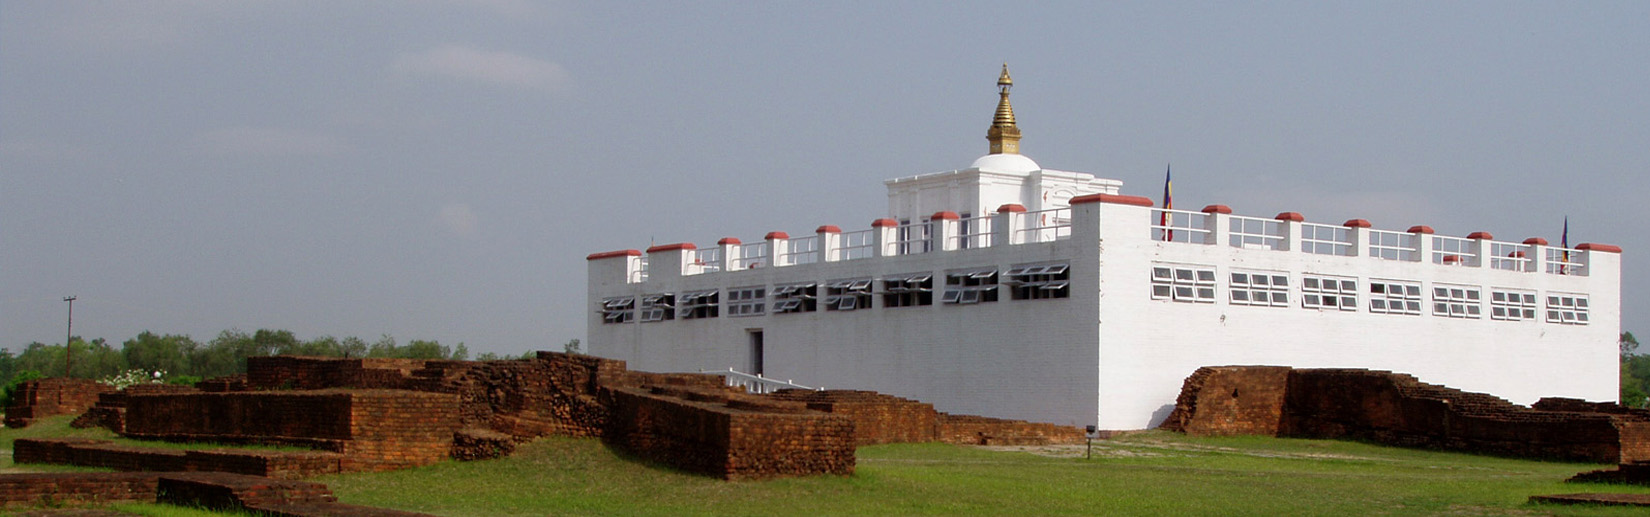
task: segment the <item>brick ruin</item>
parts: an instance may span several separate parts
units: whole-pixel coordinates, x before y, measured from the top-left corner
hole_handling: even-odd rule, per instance
[[[5,413],[5,427],[16,428],[27,427],[34,419],[63,414],[81,413],[93,405],[101,394],[116,391],[112,387],[91,380],[67,378],[50,378],[27,381],[19,384]]]
[[[898,443],[939,442],[963,445],[1038,445],[1082,442],[1085,438],[1082,430],[1074,427],[1000,419],[970,415],[954,415],[936,411],[931,404],[869,391],[847,390],[781,390],[769,396],[776,399],[804,403],[807,409],[842,415],[854,421],[855,445]]]
[[[1424,383],[1409,375],[1358,369],[1299,369],[1271,366],[1201,367],[1186,380],[1175,408],[1161,428],[1202,436],[1250,434],[1303,438],[1349,438],[1399,446],[1420,447],[1529,458],[1616,463],[1631,463],[1650,459],[1650,411],[1625,408],[1615,404],[1548,398],[1527,408],[1493,396]]]
[[[375,516],[380,517],[427,516],[423,514],[339,503],[325,484],[283,480],[216,472],[116,472],[112,473],[37,473],[0,475],[0,510],[85,504],[106,504],[128,502],[155,502],[263,515],[305,517]]]
[[[331,472],[374,471],[425,465],[447,458],[478,459],[508,455],[517,443],[548,435],[598,437],[641,458],[724,479],[752,479],[819,474],[852,474],[856,446],[881,443],[937,441],[968,444],[1026,444],[1075,443],[1083,439],[1082,430],[1068,427],[940,413],[928,404],[865,391],[791,391],[759,396],[726,386],[720,375],[631,372],[622,361],[541,351],[535,359],[474,362],[470,361],[301,357],[287,356],[249,358],[246,375],[204,381],[195,388],[148,386],[97,394],[97,402],[75,421],[77,426],[103,426],[129,438],[302,446],[315,452],[242,450],[172,451],[121,446],[96,440],[19,440],[15,448],[18,463],[32,461],[153,470],[216,470],[293,479]]]

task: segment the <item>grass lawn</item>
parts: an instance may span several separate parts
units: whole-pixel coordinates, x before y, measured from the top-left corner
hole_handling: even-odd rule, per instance
[[[329,484],[344,502],[452,515],[1009,515],[1320,515],[1339,514],[1478,515],[1646,515],[1642,509],[1526,505],[1529,495],[1594,491],[1650,492],[1650,488],[1563,484],[1562,479],[1602,465],[1540,462],[1384,447],[1359,443],[1253,437],[1190,438],[1168,432],[1149,432],[1096,443],[1094,459],[1083,459],[1081,447],[1000,450],[933,444],[902,444],[860,448],[856,474],[753,482],[724,482],[624,460],[597,440],[552,438],[524,445],[509,459],[465,463],[453,462],[399,472],[326,476],[315,480]]]
[[[1603,465],[1530,461],[1396,448],[1349,442],[1251,437],[1191,438],[1168,432],[1149,432],[1096,442],[1094,459],[1084,459],[1082,447],[1010,448],[993,449],[932,444],[901,444],[860,448],[855,476],[826,476],[750,482],[725,482],[632,461],[594,439],[549,438],[522,445],[511,458],[476,462],[445,462],[427,467],[384,473],[331,475],[313,479],[329,485],[343,502],[448,515],[1007,515],[1334,515],[1338,514],[1451,515],[1647,515],[1644,509],[1528,505],[1526,499],[1537,494],[1613,491],[1650,494],[1648,487],[1563,484],[1562,479]],[[0,472],[19,471],[9,460],[12,440],[30,436],[111,437],[106,430],[72,430],[61,416],[21,430],[0,429]],[[119,509],[142,515],[207,515],[211,513],[152,505],[129,505]],[[27,466],[31,470],[68,470],[73,468]]]

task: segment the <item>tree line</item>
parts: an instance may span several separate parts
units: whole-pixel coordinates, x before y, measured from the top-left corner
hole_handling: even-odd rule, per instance
[[[146,331],[116,347],[101,338],[88,341],[73,336],[67,345],[32,342],[15,354],[9,349],[0,349],[0,379],[8,386],[27,378],[65,377],[65,357],[72,349],[72,376],[77,378],[104,379],[133,369],[148,372],[163,372],[168,382],[191,384],[202,379],[245,373],[247,357],[278,355],[296,355],[342,357],[437,359],[469,360],[469,353],[463,342],[451,347],[432,340],[411,340],[403,344],[387,334],[372,342],[355,337],[324,336],[301,341],[291,331],[262,329],[251,333],[227,329],[203,344],[186,335],[158,334]],[[515,359],[488,352],[476,355],[475,360]],[[576,351],[578,345],[576,339],[567,345],[569,351]],[[520,357],[532,357],[532,351]]]
[[[1623,405],[1636,408],[1644,408],[1650,405],[1650,354],[1638,354],[1639,343],[1631,332],[1623,332],[1620,336],[1620,400]]]

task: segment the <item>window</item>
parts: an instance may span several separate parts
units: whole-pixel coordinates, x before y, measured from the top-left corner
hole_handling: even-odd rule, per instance
[[[1553,293],[1546,296],[1547,304],[1546,309],[1548,322],[1572,325],[1587,325],[1589,321],[1589,303],[1586,295]]]
[[[826,285],[825,305],[827,310],[834,311],[850,311],[862,308],[867,309],[871,308],[872,298],[870,290],[871,280],[867,279],[850,279],[834,281]]]
[[[915,306],[932,304],[932,275],[928,273],[910,273],[889,276],[882,279],[883,287],[882,296],[884,308]]]
[[[1481,317],[1482,308],[1481,291],[1479,287],[1435,284],[1433,294],[1433,314],[1437,316],[1477,319]]]
[[[1534,292],[1510,291],[1492,290],[1491,305],[1491,319],[1513,321],[1534,320],[1536,316],[1536,300]]]
[[[1010,269],[1002,274],[1002,283],[1012,286],[1011,297],[1015,300],[1066,298],[1070,295],[1068,264],[1049,264],[1051,265],[1019,266]]]
[[[1334,277],[1317,275],[1303,275],[1302,282],[1302,307],[1312,309],[1338,309],[1342,311],[1356,311],[1358,306],[1357,296],[1358,292],[1357,281],[1351,278]]]
[[[1213,303],[1215,299],[1215,289],[1216,277],[1213,267],[1191,266],[1160,266],[1153,266],[1152,275],[1152,298],[1187,303]]]
[[[747,316],[759,316],[765,314],[766,302],[766,290],[762,287],[746,287],[744,288],[730,288],[728,291],[727,304],[730,317]]]
[[[994,268],[949,272],[946,276],[946,290],[942,298],[943,302],[947,304],[971,304],[985,302],[996,302],[998,298],[998,271]]]
[[[678,300],[677,316],[682,319],[713,318],[719,316],[719,290],[714,290],[695,291],[683,293]]]
[[[603,323],[608,324],[628,323],[634,319],[634,315],[635,297],[615,297],[603,299],[601,312],[603,315]]]
[[[815,312],[817,308],[817,284],[812,283],[775,286],[773,293],[774,302],[773,307],[773,313]]]
[[[1369,309],[1371,313],[1410,315],[1421,315],[1421,288],[1418,282],[1383,280],[1370,280]]]
[[[675,296],[668,293],[647,295],[641,296],[640,321],[649,322],[671,320],[675,318],[674,302]]]
[[[1289,280],[1287,274],[1272,272],[1233,272],[1230,276],[1229,292],[1232,304],[1239,305],[1284,307],[1289,305]]]

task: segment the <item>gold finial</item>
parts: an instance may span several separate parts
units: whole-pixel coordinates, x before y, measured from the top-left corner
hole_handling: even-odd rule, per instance
[[[997,83],[999,88],[1000,98],[992,126],[988,131],[987,137],[990,144],[990,154],[1019,154],[1018,143],[1022,134],[1016,124],[1012,108],[1009,99],[1009,91],[1013,83],[1005,62]]]

